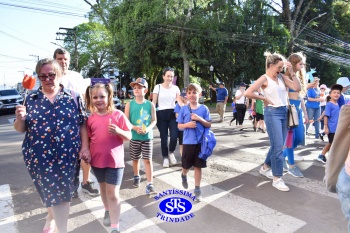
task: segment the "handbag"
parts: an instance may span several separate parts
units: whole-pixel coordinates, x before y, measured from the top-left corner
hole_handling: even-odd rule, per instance
[[[297,110],[294,104],[291,105],[289,102],[289,100],[288,98],[288,103],[289,103],[288,108],[288,125],[286,125],[290,128],[294,128],[298,127],[299,123],[298,111]]]
[[[287,121],[287,127],[291,129],[294,128],[298,127],[299,123],[298,111],[297,110],[294,104],[290,104],[289,97],[287,93],[288,106]],[[284,81],[283,77],[281,77],[282,80],[286,87],[286,85]]]

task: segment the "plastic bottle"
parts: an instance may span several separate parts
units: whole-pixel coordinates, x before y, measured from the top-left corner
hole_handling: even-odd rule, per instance
[[[287,134],[285,146],[288,148],[291,148],[293,143],[293,140],[294,130],[289,129]]]

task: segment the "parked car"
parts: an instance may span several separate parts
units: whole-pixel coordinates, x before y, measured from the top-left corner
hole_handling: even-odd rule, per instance
[[[350,88],[345,92],[343,93],[344,95],[345,103],[350,103]]]
[[[0,111],[11,110],[15,110],[15,109],[17,105],[21,105],[23,103],[23,99],[21,95],[18,93],[16,89],[3,89],[5,90],[0,90]]]
[[[116,96],[112,98],[114,99],[113,100],[115,108],[120,109],[121,109],[121,103],[118,97]]]

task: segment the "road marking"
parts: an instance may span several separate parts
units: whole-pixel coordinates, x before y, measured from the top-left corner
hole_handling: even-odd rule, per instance
[[[204,197],[201,205],[195,205],[194,211],[198,211],[203,207],[208,204],[257,228],[266,232],[295,232],[307,223],[290,215],[283,214],[283,213],[259,203],[233,194],[232,191],[240,188],[243,184],[228,190],[221,189],[207,183],[202,178],[201,187]],[[160,164],[154,163],[154,176],[161,181],[179,189],[183,189],[182,186],[179,174],[181,173],[170,168],[163,168]],[[192,176],[188,176],[189,187],[194,187],[194,180]],[[133,162],[126,162],[131,165]]]
[[[11,192],[10,188],[11,187],[7,184],[0,186],[0,232],[7,232],[16,233],[18,232],[16,228],[16,219],[13,210],[14,206]]]
[[[133,232],[141,232],[150,233],[157,232],[161,233],[165,232],[160,228],[149,218],[140,212],[125,200],[121,199],[121,214],[120,223],[121,231],[126,233]],[[109,233],[109,228],[104,227],[102,221],[104,214],[104,207],[100,196],[92,198],[86,194],[81,193],[81,186],[78,190],[79,194],[79,199],[83,201],[83,203],[87,209],[89,209],[94,216],[105,229]],[[79,224],[69,224],[69,231],[79,227],[79,225],[83,225],[87,223],[81,223],[82,216],[78,216],[79,220],[70,218],[68,222],[75,223],[79,222]],[[97,180],[95,176],[90,172],[90,179],[97,184],[98,184]],[[73,207],[71,210],[71,214],[77,211],[82,208],[77,208]],[[80,179],[82,179],[82,171],[80,171]],[[99,189],[99,185],[97,185],[94,187]]]

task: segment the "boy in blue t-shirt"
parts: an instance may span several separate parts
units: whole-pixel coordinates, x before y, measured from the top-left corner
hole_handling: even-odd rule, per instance
[[[180,155],[182,156],[183,146],[183,130],[178,130],[179,146]],[[187,106],[186,93],[186,88],[183,88],[181,93],[180,95],[182,100],[185,106],[186,104]],[[175,112],[176,118],[177,118],[181,108],[179,104],[177,102],[176,105],[174,109],[174,114]]]
[[[187,174],[192,166],[194,167],[194,171],[195,187],[194,192],[197,201],[201,201],[202,197],[200,186],[201,179],[202,173],[201,169],[206,167],[206,161],[199,158],[198,156],[201,150],[201,145],[204,129],[205,128],[211,128],[211,119],[209,109],[204,105],[199,104],[199,97],[202,90],[200,86],[196,84],[189,84],[186,90],[186,95],[189,105],[181,107],[177,120],[179,129],[184,130],[183,141],[182,169],[182,173],[181,175],[183,188],[188,189]]]
[[[232,122],[236,120],[237,116],[237,111],[235,105],[235,97],[233,97],[233,100],[231,105],[233,114],[233,117],[231,121],[230,122],[230,127],[232,123]],[[237,121],[236,124],[237,126]]]
[[[327,143],[323,149],[321,154],[318,156],[317,160],[323,163],[326,163],[326,159],[325,154],[330,150],[333,140],[334,136],[337,126],[339,116],[340,108],[338,104],[338,100],[340,97],[343,87],[343,86],[338,84],[334,84],[331,88],[329,95],[330,96],[330,100],[326,105],[324,113],[324,133],[328,135],[329,142]]]

